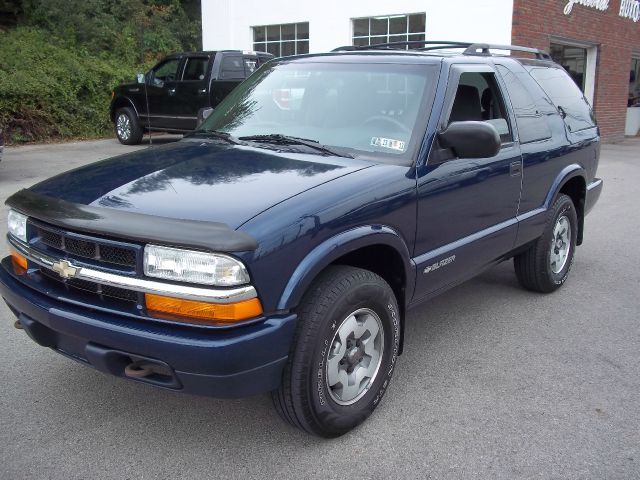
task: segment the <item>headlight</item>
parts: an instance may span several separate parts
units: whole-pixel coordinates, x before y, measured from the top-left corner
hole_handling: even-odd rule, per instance
[[[9,210],[8,217],[8,230],[10,234],[21,240],[25,243],[27,241],[26,234],[26,225],[28,217],[13,210]]]
[[[239,261],[227,255],[200,252],[160,246],[152,245],[146,245],[144,252],[144,273],[148,276],[167,280],[221,286],[234,286],[249,283],[249,276],[243,264]]]

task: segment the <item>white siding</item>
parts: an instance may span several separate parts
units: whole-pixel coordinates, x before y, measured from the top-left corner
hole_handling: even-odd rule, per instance
[[[452,40],[511,44],[513,0],[326,0],[322,1],[286,0],[202,0],[203,49],[207,50],[228,49],[251,50],[253,41],[251,26],[303,22],[309,22],[310,52],[324,52],[341,45],[351,45],[352,18],[374,16],[426,12],[426,40]]]

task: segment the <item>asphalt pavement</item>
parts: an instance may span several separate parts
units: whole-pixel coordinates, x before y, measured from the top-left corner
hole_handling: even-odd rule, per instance
[[[0,312],[0,478],[103,479],[227,478],[248,479],[472,478],[485,479],[640,479],[640,247],[640,139],[621,144],[603,146],[599,174],[605,181],[602,197],[586,220],[585,241],[578,251],[570,278],[561,290],[551,295],[534,294],[519,288],[510,262],[506,262],[412,311],[407,319],[405,352],[399,359],[393,382],[381,405],[365,424],[339,439],[325,440],[311,437],[283,423],[276,414],[267,395],[233,401],[182,395],[111,377],[71,361],[30,341],[24,333],[13,328],[14,317],[3,303]],[[2,203],[11,193],[57,173],[139,147],[123,147],[113,139],[65,144],[6,148],[0,167],[0,199]],[[0,234],[6,234],[6,221],[1,220]]]

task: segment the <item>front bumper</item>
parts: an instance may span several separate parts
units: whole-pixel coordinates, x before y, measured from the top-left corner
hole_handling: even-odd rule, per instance
[[[133,362],[150,362],[159,367],[163,374],[133,380],[188,393],[219,397],[241,397],[266,392],[277,388],[281,380],[282,371],[288,356],[297,318],[295,314],[270,316],[263,322],[226,330],[201,330],[183,326],[156,323],[74,305],[51,298],[25,286],[4,268],[0,267],[0,293],[29,336],[40,345],[49,347],[68,357],[110,374],[132,379],[124,374],[126,366]]]

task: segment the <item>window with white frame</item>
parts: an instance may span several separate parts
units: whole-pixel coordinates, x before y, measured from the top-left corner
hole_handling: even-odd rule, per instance
[[[308,53],[309,51],[309,22],[303,22],[301,23],[294,23],[274,25],[258,26],[252,27],[253,31],[253,48],[257,51],[265,51],[270,53],[277,57]]]
[[[353,19],[353,31],[352,42],[354,46],[363,46],[390,42],[425,41],[426,25],[426,13],[411,14],[395,15],[358,18]]]

